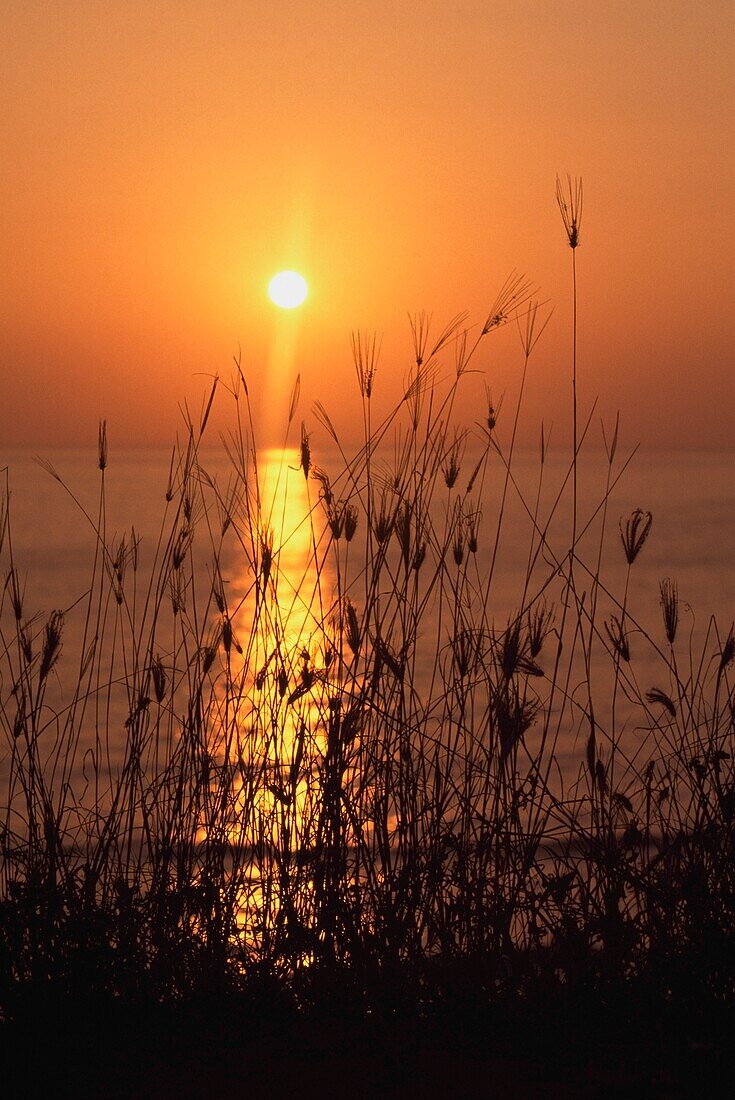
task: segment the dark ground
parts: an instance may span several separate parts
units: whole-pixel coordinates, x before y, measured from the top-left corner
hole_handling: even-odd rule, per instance
[[[267,995],[210,999],[172,1007],[128,1005],[102,1000],[87,1004],[48,994],[19,1010],[17,1021],[0,1025],[0,1097],[72,1097],[109,1099],[269,1098],[496,1097],[725,1097],[735,1094],[735,1032],[730,1011],[713,1007],[707,1013],[682,1010],[652,1011],[649,1005],[555,1000],[531,1011],[527,1005],[498,1007],[491,1011],[455,1004],[421,1017],[409,1013],[362,1016],[343,1006],[306,1014]]]

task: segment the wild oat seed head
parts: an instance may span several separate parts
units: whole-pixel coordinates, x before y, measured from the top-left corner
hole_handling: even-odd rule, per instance
[[[191,544],[193,537],[193,531],[185,524],[180,530],[172,551],[172,562],[174,570],[178,571],[181,567]]]
[[[556,182],[556,198],[570,247],[574,249],[578,248],[582,213],[583,199],[583,189],[581,177],[566,176],[566,187],[557,175]]]
[[[220,576],[215,576],[212,586],[212,595],[217,609],[222,616],[225,612],[226,605],[223,584]]]
[[[377,517],[374,521],[374,531],[376,539],[380,545],[384,544],[391,535],[395,521],[396,513],[396,508],[392,501],[392,493],[388,490],[383,490],[381,493],[380,505],[379,510],[374,510],[374,516],[377,511]]]
[[[464,453],[464,439],[461,434],[455,433],[454,441],[447,452],[442,463],[442,471],[446,485],[451,490],[455,485],[460,472],[461,464]]]
[[[650,532],[652,524],[652,513],[639,509],[635,509],[626,522],[624,527],[622,517],[619,524],[622,543],[628,564],[632,565],[642,548]]]
[[[177,569],[169,578],[169,594],[171,601],[173,615],[176,616],[185,608],[185,583],[180,573]]]
[[[543,599],[532,610],[528,612],[527,621],[530,658],[535,658],[540,652],[547,633],[554,616],[554,607],[549,608]]]
[[[327,510],[327,521],[333,539],[337,541],[341,538],[342,534],[344,519],[344,504],[340,502],[329,504]]]
[[[492,330],[500,327],[517,316],[518,311],[523,304],[528,301],[532,290],[532,284],[523,275],[519,275],[514,270],[507,278],[491,307],[482,331],[483,336]]]
[[[478,529],[480,517],[480,513],[475,513],[467,517],[467,541],[468,551],[473,555],[477,553],[478,547]]]
[[[678,610],[679,604],[677,583],[666,577],[660,584],[660,599],[666,636],[669,643],[673,645],[676,635],[678,623]]]
[[[51,613],[45,627],[39,674],[39,682],[43,682],[50,672],[59,656],[61,649],[61,637],[64,619],[63,611],[56,610]]]
[[[348,646],[355,655],[359,652],[360,646],[360,632],[356,609],[349,598],[345,598],[345,636]]]
[[[659,704],[665,707],[671,717],[676,717],[676,707],[670,696],[660,689],[654,687],[650,691],[646,692],[646,698],[649,703],[654,704]]]
[[[156,655],[151,664],[151,673],[157,702],[160,704],[165,696],[167,681],[167,675],[163,666],[160,656]]]
[[[406,570],[409,566],[411,542],[411,509],[410,504],[406,503],[399,507],[396,513],[394,531],[400,547],[403,560]]]
[[[627,635],[621,622],[616,616],[611,616],[609,620],[605,622],[605,628],[612,646],[614,650],[621,659],[627,663],[630,662],[631,657],[629,643]]]
[[[99,425],[98,448],[98,467],[103,472],[107,465],[108,456],[107,445],[106,420],[102,419]]]
[[[476,662],[479,654],[479,640],[472,629],[460,629],[454,637],[452,649],[454,663],[461,679],[465,678]]]
[[[382,341],[378,340],[377,335],[358,331],[351,333],[351,341],[353,361],[355,366],[360,392],[363,398],[370,400],[372,395],[373,387]]]
[[[269,529],[261,534],[260,539],[260,572],[264,588],[270,576],[273,554],[273,532]]]
[[[311,463],[310,440],[302,420],[301,429],[300,461],[300,465],[306,479],[308,479]]]
[[[719,668],[721,673],[735,658],[735,627],[731,626],[726,640],[721,652]]]
[[[6,589],[9,585],[11,593],[11,602],[16,622],[20,623],[23,613],[23,606],[24,592],[21,594],[17,570],[11,567],[6,580]]]
[[[464,559],[464,536],[461,528],[458,528],[455,534],[453,542],[453,555],[456,566],[461,566]]]
[[[231,650],[233,638],[232,625],[230,620],[226,615],[223,619],[222,624],[221,631],[223,646],[227,655],[229,656]]]
[[[412,335],[414,357],[417,368],[421,367],[425,359],[426,349],[431,323],[431,315],[421,311],[414,315],[409,315],[409,319]]]
[[[355,505],[351,504],[346,504],[344,511],[344,532],[346,541],[350,542],[354,536],[358,525],[358,511]]]

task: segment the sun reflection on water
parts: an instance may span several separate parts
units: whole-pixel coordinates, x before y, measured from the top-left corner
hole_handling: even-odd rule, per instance
[[[243,554],[229,584],[229,596],[237,601],[231,620],[233,642],[218,699],[221,720],[214,724],[209,752],[217,771],[216,806],[203,814],[197,841],[210,846],[217,842],[228,854],[240,933],[255,951],[266,929],[285,929],[291,942],[300,939],[308,955],[310,913],[319,902],[314,869],[326,830],[323,766],[330,726],[335,721],[337,665],[333,630],[334,572],[326,548],[322,508],[315,506],[295,449],[260,453],[246,527],[255,534],[249,562]]]

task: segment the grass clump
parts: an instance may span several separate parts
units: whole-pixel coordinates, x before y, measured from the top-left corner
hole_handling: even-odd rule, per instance
[[[735,922],[732,637],[711,620],[697,650],[681,634],[677,582],[660,581],[661,621],[655,630],[637,618],[628,589],[654,520],[640,508],[611,526],[610,497],[630,458],[618,459],[618,425],[607,445],[607,476],[595,499],[578,495],[578,465],[591,423],[577,423],[576,265],[573,456],[559,483],[550,484],[548,439],[543,434],[536,483],[529,492],[518,476],[516,442],[526,371],[545,323],[524,279],[510,277],[476,337],[459,316],[435,337],[425,314],[412,319],[413,360],[401,402],[381,417],[373,406],[381,351],[374,337],[356,333],[352,344],[362,415],[363,441],[349,452],[323,405],[314,410],[323,443],[302,424],[298,441],[275,456],[257,451],[248,388],[238,363],[231,388],[232,428],[223,442],[227,471],[203,447],[218,383],[172,459],[162,524],[154,548],[134,532],[110,539],[106,521],[110,461],[104,424],[99,439],[100,492],[94,511],[78,505],[91,536],[92,572],[83,600],[39,618],[22,587],[5,492],[0,632],[3,811],[0,843],[0,1014],[9,1021],[66,999],[122,1005],[271,1004],[275,1018],[308,1009],[388,1020],[472,1015],[500,1034],[511,1020],[541,1019],[550,1005],[567,1020],[592,1005],[627,1019],[731,1004],[735,972]],[[463,426],[454,411],[479,344],[509,320],[518,323],[524,369],[514,416],[502,418],[490,395],[481,421]],[[505,607],[499,579],[511,510],[524,519],[525,543],[513,542],[514,606]],[[575,263],[581,193],[559,198]],[[617,595],[602,574],[604,550],[615,539],[624,579]],[[295,432],[298,386],[287,419]]]

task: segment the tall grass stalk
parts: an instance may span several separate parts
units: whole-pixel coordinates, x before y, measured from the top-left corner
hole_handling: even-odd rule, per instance
[[[470,994],[483,1000],[648,983],[662,995],[731,997],[734,966],[733,634],[711,623],[698,644],[681,634],[677,585],[661,582],[662,623],[655,628],[637,614],[627,582],[652,523],[640,509],[611,534],[625,574],[621,592],[603,573],[613,492],[630,459],[618,457],[617,423],[596,497],[578,497],[577,467],[593,414],[577,428],[575,319],[573,456],[557,479],[543,434],[537,478],[528,491],[514,461],[530,358],[542,329],[524,279],[509,278],[478,334],[457,317],[435,337],[425,315],[412,321],[413,353],[403,398],[388,413],[376,414],[378,342],[360,335],[353,340],[364,437],[350,450],[322,405],[291,445],[300,394],[293,390],[283,451],[274,457],[258,451],[249,388],[238,361],[231,384],[214,384],[173,453],[159,532],[148,541],[133,530],[115,539],[108,530],[108,488],[116,460],[100,428],[98,496],[89,509],[51,466],[47,471],[71,496],[90,535],[90,583],[65,612],[33,609],[17,559],[7,484],[0,513],[0,720],[3,740],[0,851],[0,1012],[11,1018],[28,993],[49,987],[157,1000],[243,988],[265,974],[302,998],[345,981],[367,1007],[405,998],[427,1005]],[[523,353],[518,400],[506,430],[492,401],[483,425],[464,425],[454,414],[473,360],[496,329],[518,319]],[[221,462],[204,449],[211,409],[227,393],[232,408]],[[581,187],[560,198],[574,258],[581,210]],[[514,562],[512,605],[500,586],[504,539]],[[571,546],[564,504],[572,481]]]

